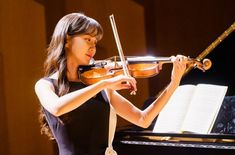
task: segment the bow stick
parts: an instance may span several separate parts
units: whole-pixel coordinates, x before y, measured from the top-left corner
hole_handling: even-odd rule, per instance
[[[114,18],[114,15],[113,14],[109,16],[113,32],[116,43],[118,50],[122,65],[124,73],[124,75],[129,76],[130,76],[130,75],[129,71],[127,67],[127,63],[124,56],[120,41],[116,26]],[[129,94],[134,95],[137,93],[135,91],[130,91],[132,92]]]

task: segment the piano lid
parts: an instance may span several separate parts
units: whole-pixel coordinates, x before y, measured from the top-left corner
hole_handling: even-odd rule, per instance
[[[222,85],[226,85],[229,87],[226,96],[230,96],[235,95],[235,76],[234,72],[235,62],[234,54],[235,50],[235,33],[234,31],[229,35],[218,45],[205,57],[212,61],[212,67],[208,70],[206,72],[202,72],[193,68],[182,80],[182,84],[191,84],[206,83]]]

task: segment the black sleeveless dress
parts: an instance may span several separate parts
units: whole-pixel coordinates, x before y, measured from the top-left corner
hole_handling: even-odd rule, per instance
[[[59,117],[56,117],[49,112],[45,109],[43,109],[47,119],[48,123],[58,145],[60,155],[105,155],[105,150],[108,145],[109,121],[110,106],[108,102],[106,102],[106,97],[102,91],[95,96],[79,107],[72,111]],[[70,88],[69,93],[79,89],[86,87],[85,85],[80,82],[70,82]],[[54,80],[49,79],[53,84],[56,89]]]

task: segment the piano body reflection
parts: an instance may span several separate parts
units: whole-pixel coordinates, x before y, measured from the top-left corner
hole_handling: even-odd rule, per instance
[[[221,108],[212,130],[210,134],[187,134],[165,133],[152,133],[153,126],[157,118],[155,120],[151,126],[146,130],[133,126],[127,129],[123,129],[116,132],[115,138],[113,143],[115,149],[119,155],[135,154],[142,155],[151,155],[155,154],[162,155],[166,155],[177,154],[184,155],[188,154],[193,155],[203,154],[210,155],[222,155],[220,154],[229,155],[235,155],[235,96],[226,96],[224,100]]]

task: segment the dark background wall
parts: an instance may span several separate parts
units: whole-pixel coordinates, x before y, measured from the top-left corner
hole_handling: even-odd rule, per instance
[[[186,55],[191,57],[195,57],[205,49],[235,21],[235,1],[231,0],[195,0],[191,1],[183,0],[174,1],[166,0],[101,0],[97,1],[93,0],[52,0],[48,1],[44,0],[23,0],[19,1],[11,0],[6,1],[0,1],[0,104],[0,154],[8,155],[54,154],[54,143],[47,140],[45,136],[40,135],[37,113],[39,107],[37,99],[34,92],[34,85],[37,80],[42,77],[42,66],[46,55],[45,50],[49,41],[56,23],[64,15],[71,12],[82,12],[96,19],[102,24],[105,33],[103,38],[98,45],[98,52],[95,59],[101,59],[116,55],[118,54],[108,16],[114,14],[120,38],[125,55],[142,55],[167,56],[178,54]],[[220,84],[225,84],[229,86],[229,90],[227,95],[234,95],[234,76],[232,75],[234,64],[233,52],[235,51],[234,42],[234,33],[232,33],[207,56],[212,60],[213,65],[211,69],[204,73],[197,70],[193,70],[185,76],[182,83],[197,83],[202,82]],[[136,96],[131,96],[125,91],[121,93],[134,103],[137,107],[141,107],[145,99],[149,96],[155,95],[166,86],[170,79],[171,64],[165,64],[160,75],[151,78],[138,80],[138,85],[139,89]],[[118,128],[129,124],[129,123],[119,118]]]
[[[146,47],[153,47],[155,55],[169,55],[179,53],[192,57],[196,57],[203,51],[229,27],[233,24],[235,14],[233,6],[234,1],[228,0],[223,1],[219,0],[212,1],[210,0],[205,1],[201,0],[197,1],[187,1],[183,0],[177,1],[165,1],[160,0],[156,1],[152,1],[154,7],[149,15],[154,16],[154,25],[151,21],[147,23],[151,24],[149,31],[150,35],[147,39],[150,39],[151,44]],[[233,33],[214,49],[210,53],[207,57],[212,59],[213,64],[212,68],[205,73],[202,73],[198,70],[194,70],[183,79],[182,83],[197,83],[202,82],[220,84],[225,84],[230,86],[228,94],[233,95],[235,85],[232,73],[233,67],[235,66],[232,54],[235,50],[234,43],[234,33]],[[168,82],[163,77],[168,77],[169,73],[170,72],[164,73],[150,81],[153,82],[157,81],[159,85],[164,85]],[[157,88],[151,87],[150,93],[154,94]],[[154,29],[153,33],[150,29]]]

